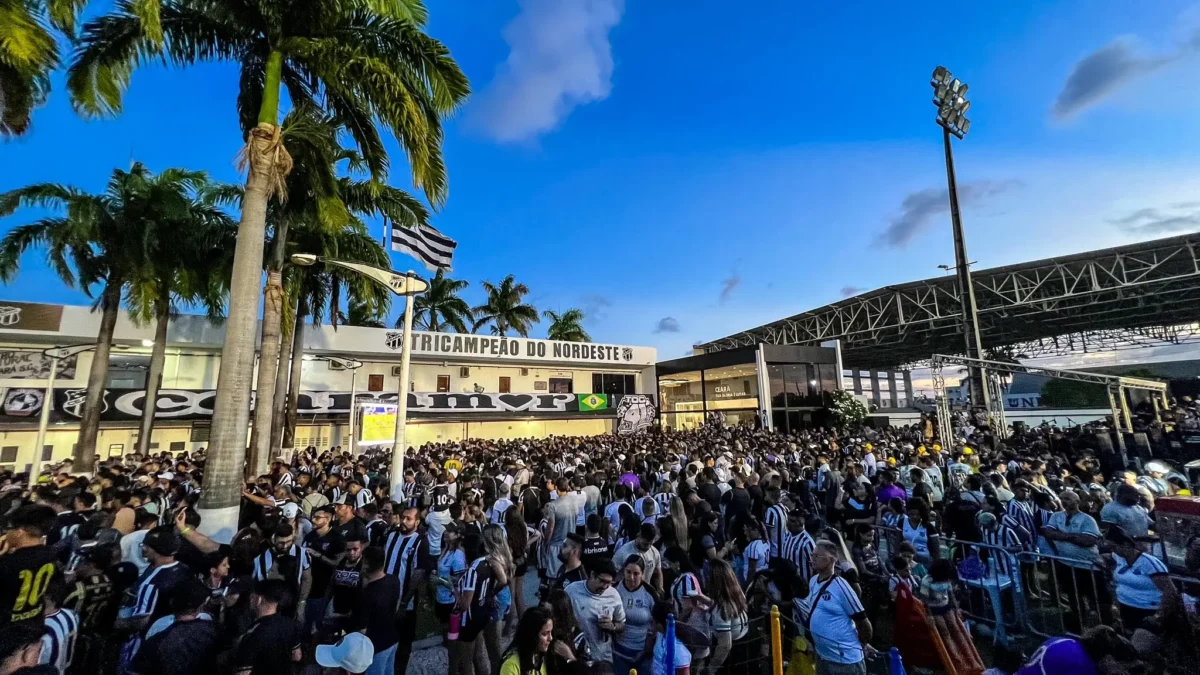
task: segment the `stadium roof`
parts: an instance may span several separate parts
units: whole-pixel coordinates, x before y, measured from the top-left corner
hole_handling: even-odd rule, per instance
[[[1108,350],[1200,340],[1200,278],[1200,234],[1192,234],[972,272],[984,349],[1030,358],[1070,352]],[[760,343],[814,344],[833,339],[841,340],[845,367],[890,369],[928,359],[932,353],[963,353],[958,283],[954,274],[879,289],[700,345],[707,352]]]

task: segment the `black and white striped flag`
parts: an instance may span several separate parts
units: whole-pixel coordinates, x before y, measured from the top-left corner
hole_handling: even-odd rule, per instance
[[[457,243],[433,228],[425,225],[419,225],[414,228],[403,228],[392,225],[391,230],[391,250],[398,252],[405,253],[419,260],[432,272],[450,269],[453,255]]]

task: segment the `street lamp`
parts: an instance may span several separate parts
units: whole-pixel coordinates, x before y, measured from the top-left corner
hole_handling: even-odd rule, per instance
[[[64,360],[82,353],[96,349],[97,344],[83,344],[77,345],[48,348],[42,351],[43,356],[51,358],[50,370],[41,407],[39,424],[28,483],[30,487],[35,485],[36,478],[40,472],[41,456],[43,449],[53,402],[53,392],[59,361]]]
[[[938,66],[932,74],[931,85],[934,90],[933,102],[938,108],[936,121],[943,129],[943,136],[949,199],[952,221],[956,270],[963,318],[963,332],[967,357],[974,359],[983,359],[977,310],[960,213],[950,135],[962,139],[970,129],[970,122],[965,116],[971,104],[965,97],[969,86],[955,78],[944,66]],[[969,369],[970,397],[973,405],[991,411],[990,398],[982,369],[972,365]]]
[[[355,405],[357,392],[356,385],[356,371],[365,364],[356,359],[325,355],[304,355],[304,360],[314,360],[325,361],[337,365],[343,369],[348,369],[352,372],[351,383],[350,414],[349,427],[351,456],[356,455],[356,432],[355,428],[356,416]]]
[[[294,265],[309,266],[321,262],[353,271],[387,287],[396,295],[403,295],[405,299],[404,326],[401,347],[401,371],[398,389],[397,412],[391,463],[392,501],[399,502],[404,501],[403,490],[404,458],[406,445],[407,398],[410,373],[410,350],[414,296],[427,290],[428,284],[411,271],[402,274],[362,264],[324,258],[311,254],[293,254],[290,258]]]

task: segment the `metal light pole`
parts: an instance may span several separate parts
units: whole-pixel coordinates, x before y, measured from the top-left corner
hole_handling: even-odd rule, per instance
[[[977,311],[960,212],[951,142],[951,134],[961,140],[969,130],[970,122],[965,116],[971,104],[964,98],[969,87],[956,78],[943,66],[938,66],[933,72],[931,84],[935,91],[933,101],[938,108],[937,123],[942,126],[949,199],[953,231],[956,275],[960,293],[963,333],[967,357],[974,359],[983,359]],[[973,407],[991,410],[991,401],[983,369],[972,365],[969,369],[970,396]]]
[[[405,276],[407,286],[415,281],[423,287],[405,292],[405,304],[404,323],[401,354],[401,370],[399,379],[396,422],[392,452],[391,473],[392,501],[403,504],[404,462],[406,451],[406,428],[408,404],[407,398],[410,375],[410,363],[414,294],[424,290],[425,284],[410,270]]]
[[[29,478],[28,485],[32,488],[40,471],[41,459],[48,427],[51,410],[53,406],[53,392],[59,361],[96,348],[94,344],[63,347],[54,347],[43,350],[42,354],[51,359],[51,365],[42,403],[40,414],[39,424]]]
[[[403,295],[406,299],[405,324],[401,349],[401,371],[398,392],[396,428],[391,462],[392,482],[392,500],[403,501],[403,472],[405,448],[405,430],[407,414],[407,400],[410,360],[413,296],[426,291],[429,285],[412,271],[402,274],[362,264],[324,258],[311,254],[293,254],[290,259],[295,265],[308,266],[321,262],[353,271],[386,286],[396,295]]]

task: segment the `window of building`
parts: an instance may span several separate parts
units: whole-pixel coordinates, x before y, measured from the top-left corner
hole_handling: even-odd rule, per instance
[[[445,393],[450,391],[450,375],[438,375],[437,380],[436,391],[440,393]]]
[[[43,462],[47,462],[51,461],[53,453],[53,445],[44,445],[42,450],[41,461]]]
[[[123,455],[124,444],[110,444],[108,448],[108,456],[110,457]]]
[[[499,393],[511,393],[511,377],[505,376],[500,376],[499,379]]]
[[[551,377],[549,380],[549,393],[573,393],[573,380],[570,378],[557,378]]]
[[[5,446],[0,449],[0,463],[12,463],[17,460],[18,446]]]
[[[592,393],[602,393],[612,395],[636,394],[636,379],[634,375],[628,374],[593,373],[592,380]]]
[[[178,453],[184,451],[185,447],[185,442],[178,441],[176,442],[171,442],[169,446],[170,452],[174,453]]]
[[[370,374],[368,377],[368,391],[373,392],[382,392],[384,385],[384,374]]]

